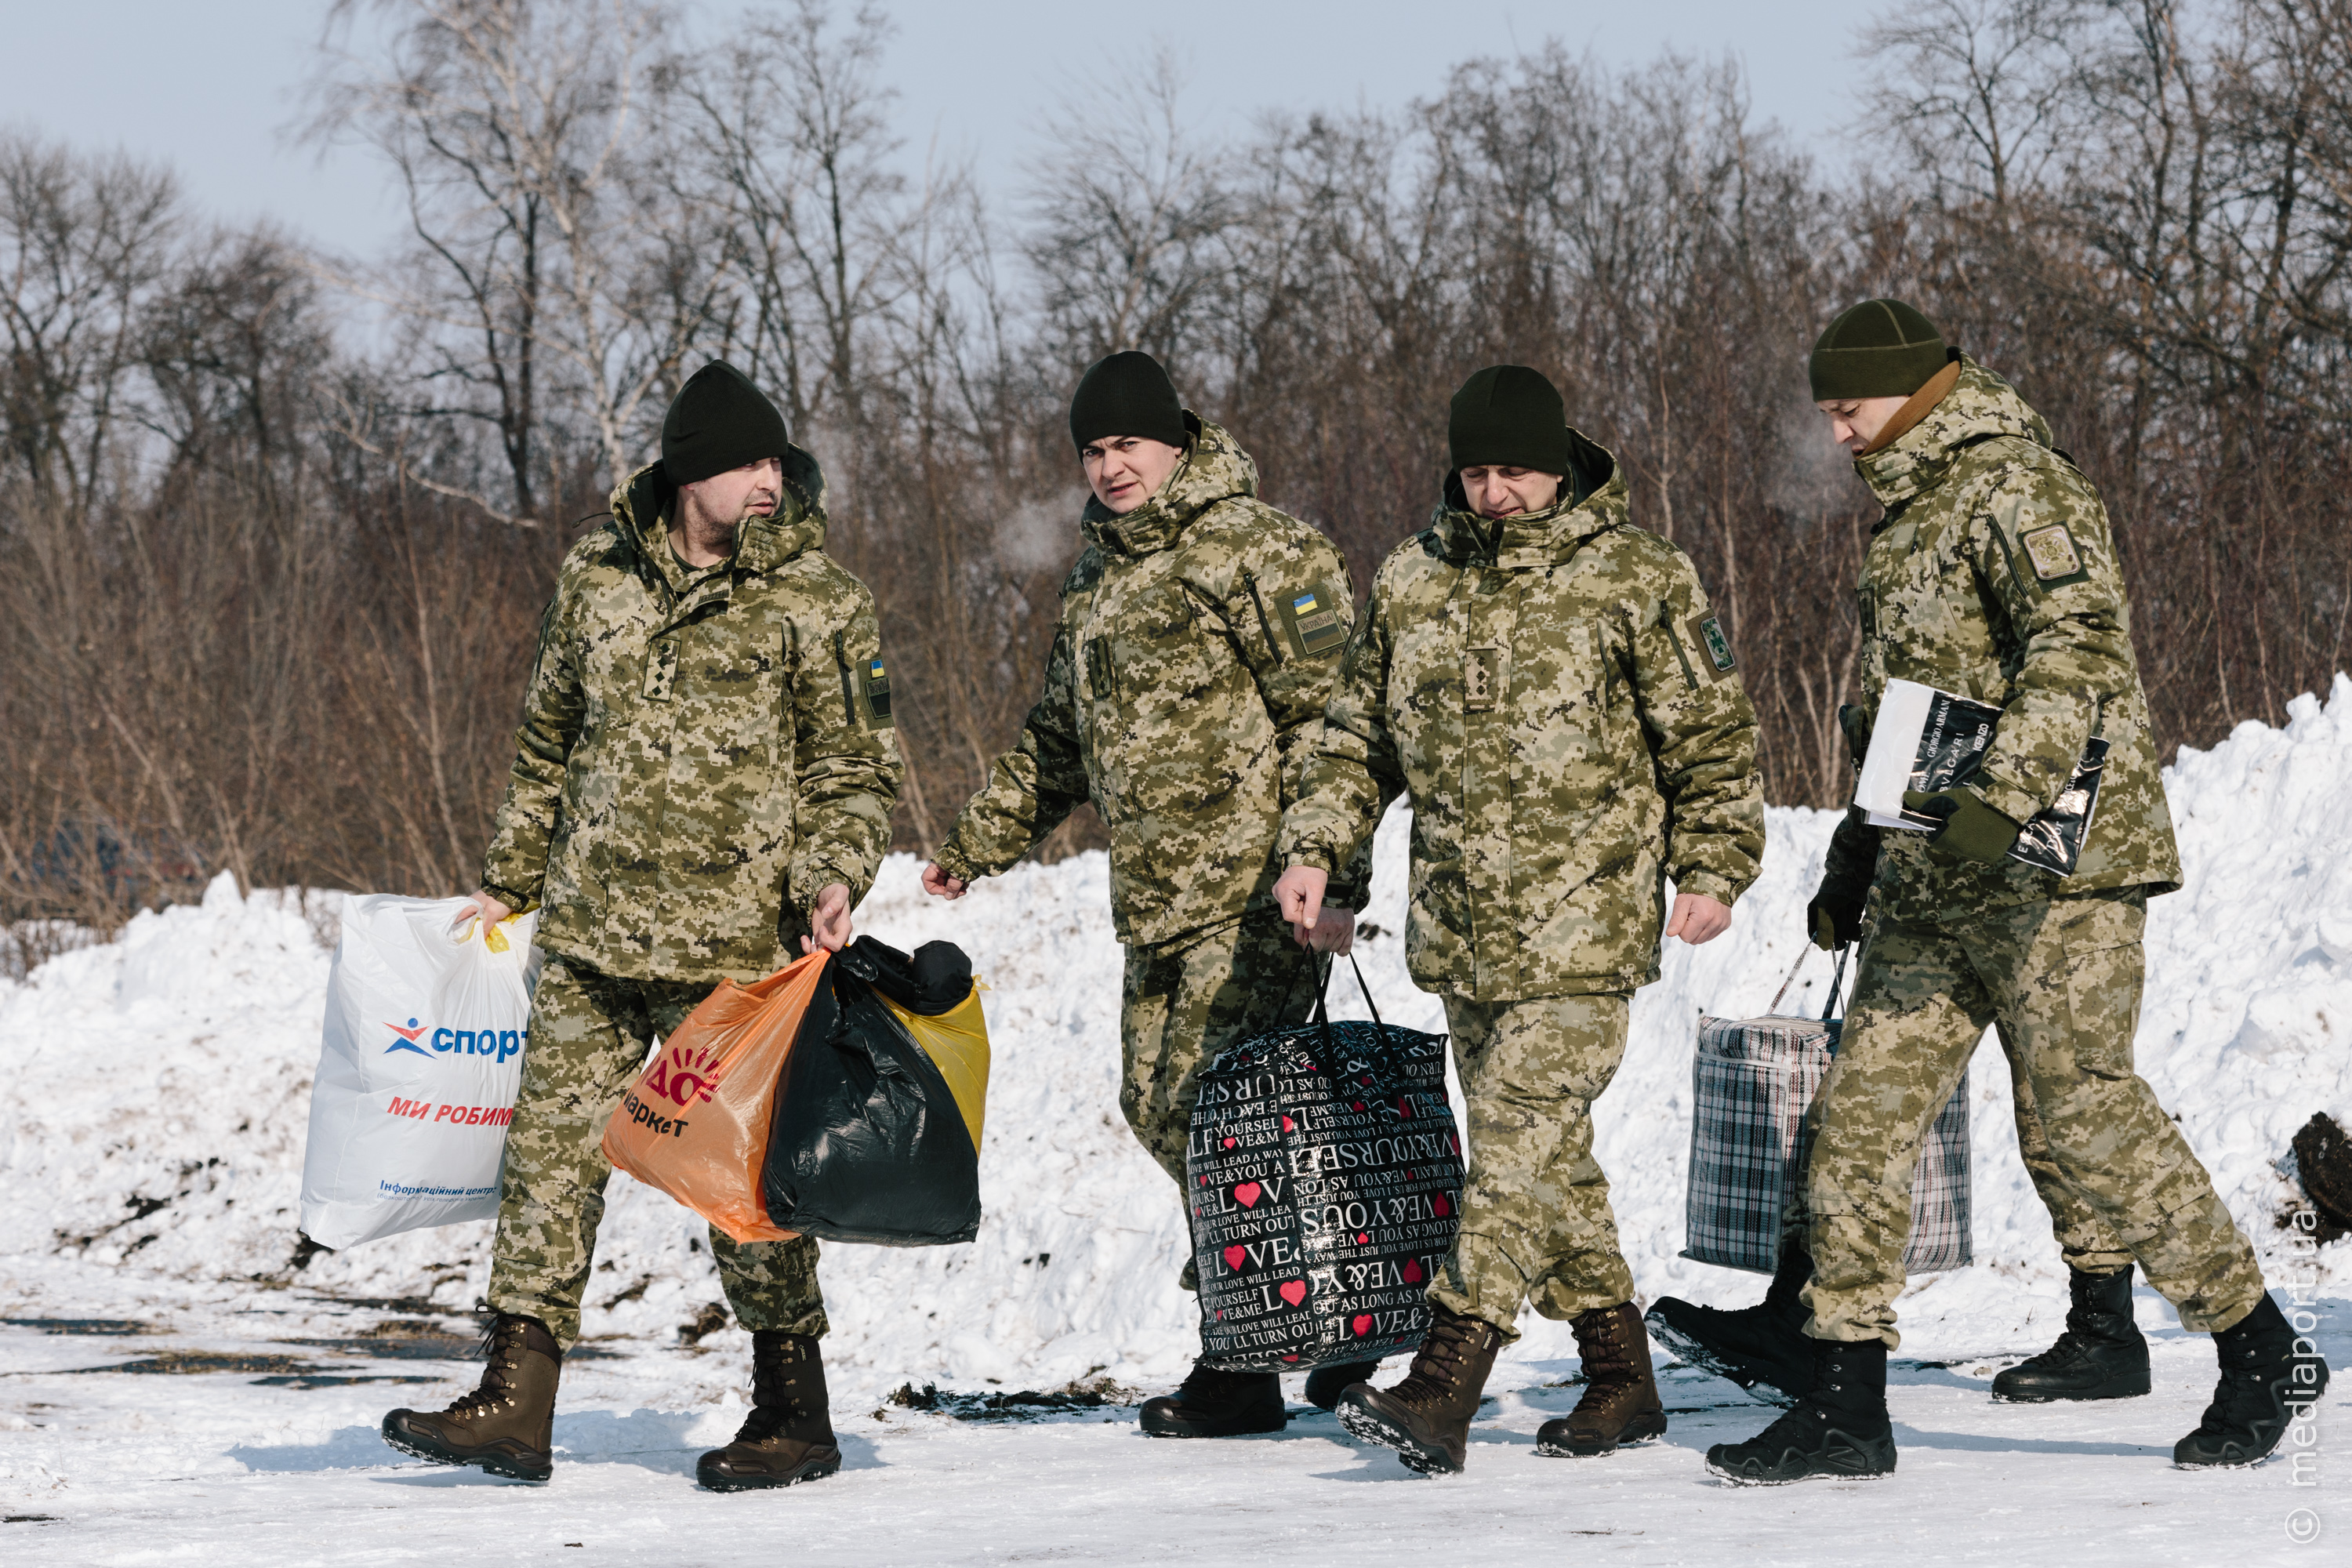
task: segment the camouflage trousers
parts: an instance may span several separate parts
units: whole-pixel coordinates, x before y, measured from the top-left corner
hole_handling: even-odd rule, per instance
[[[1882,922],[1865,944],[1839,1050],[1809,1113],[1817,1128],[1801,1212],[1789,1218],[1808,1238],[1814,1271],[1804,1294],[1815,1338],[1899,1342],[1893,1302],[1902,1289],[1912,1181],[1921,1142],[1989,1025],[1996,1026],[2013,1075],[2024,1081],[2018,1101],[2020,1133],[2037,1129],[2043,1149],[2027,1155],[2064,1246],[2071,1236],[2086,1259],[2119,1245],[2193,1331],[2227,1329],[2254,1307],[2264,1289],[2255,1258],[2179,1131],[2134,1069],[2132,1045],[2142,990],[2146,893],[2128,889],[2002,907],[1937,924]]]
[[[1606,1176],[1592,1155],[1591,1105],[1614,1078],[1626,1048],[1630,1000],[1626,995],[1602,994],[1494,1003],[1446,998],[1447,1021],[1466,1108],[1470,1161],[1461,1205],[1462,1230],[1429,1299],[1456,1312],[1482,1318],[1513,1338],[1521,1304],[1531,1301],[1539,1315],[1559,1321],[1632,1300],[1634,1284],[1620,1248]]]
[[[541,1318],[566,1350],[575,1343],[611,1168],[600,1150],[604,1128],[656,1037],[668,1035],[713,988],[710,984],[640,981],[604,975],[572,960],[550,956],[534,995],[521,1081],[508,1139],[488,1300],[496,1311]],[[779,1243],[738,1244],[713,1227],[709,1235],[725,1293],[739,1322],[752,1330],[779,1330],[822,1336],[828,1329],[817,1278],[817,1243],[807,1237]]]
[[[1270,909],[1252,911],[1239,922],[1173,942],[1128,948],[1123,978],[1121,1109],[1137,1140],[1182,1191],[1185,1184],[1185,1155],[1201,1068],[1224,1048],[1255,1032],[1305,1019],[1314,1007],[1313,978],[1288,929]],[[1195,1289],[1195,1268],[1188,1251],[1179,1279],[1183,1289]]]

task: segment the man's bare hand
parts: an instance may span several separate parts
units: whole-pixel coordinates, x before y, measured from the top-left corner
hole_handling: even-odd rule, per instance
[[[811,912],[811,933],[801,938],[803,954],[813,952],[821,947],[829,952],[837,952],[851,941],[852,929],[849,889],[845,884],[834,883],[823,888]]]
[[[512,912],[508,906],[486,890],[478,890],[467,900],[467,905],[452,921],[452,929],[461,926],[468,920],[479,919],[487,928],[494,928],[510,917]]]
[[[1722,934],[1731,925],[1731,911],[1728,906],[1707,896],[1689,893],[1677,893],[1664,934],[1679,938],[1690,945],[1701,945]]]
[[[921,873],[921,885],[926,893],[950,900],[961,898],[970,887],[965,880],[948,874],[936,862],[927,863]]]
[[[1328,882],[1328,874],[1316,867],[1292,866],[1282,873],[1274,889],[1280,917],[1292,926],[1295,939],[1302,944],[1312,944],[1320,928],[1323,914],[1322,902]],[[1348,915],[1349,942],[1352,938],[1353,916]]]
[[[1318,952],[1345,955],[1351,952],[1356,922],[1356,913],[1350,910],[1327,905],[1322,910],[1307,943]]]

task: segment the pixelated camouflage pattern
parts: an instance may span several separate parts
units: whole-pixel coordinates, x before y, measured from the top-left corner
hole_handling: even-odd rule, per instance
[[[1271,907],[1273,840],[1321,716],[1339,649],[1354,619],[1349,579],[1338,550],[1318,531],[1256,500],[1256,467],[1223,429],[1186,414],[1193,439],[1187,457],[1151,501],[1121,518],[1090,500],[1080,522],[1088,545],[1067,577],[1042,694],[1013,748],[996,760],[987,783],[967,804],[935,858],[945,872],[967,879],[1003,871],[1089,799],[1109,829],[1113,921],[1121,942],[1152,946],[1236,919],[1252,907]]]
[[[654,464],[612,492],[613,520],[571,550],[544,616],[512,774],[486,858],[483,885],[524,905],[543,905],[537,942],[607,974],[673,981],[761,978],[793,956],[817,892],[836,881],[862,898],[887,847],[901,770],[874,605],[866,587],[824,553],[823,479],[813,458],[792,448],[777,514],[744,523],[730,560],[699,571],[687,567],[667,542],[665,515],[675,496]]]
[[[1457,1242],[1428,1295],[1451,1310],[1481,1318],[1515,1339],[1520,1307],[1530,1300],[1540,1316],[1559,1321],[1633,1300],[1633,1278],[1620,1247],[1606,1176],[1592,1154],[1591,1106],[1614,1077],[1626,1047],[1630,1005],[1625,994],[1587,994],[1492,1004],[1446,997],[1445,1011],[1466,1110],[1469,1160]]]
[[[2147,889],[2134,886],[2027,903],[2005,902],[1930,924],[1880,920],[1865,944],[1838,1053],[1809,1113],[1817,1130],[1801,1212],[1790,1216],[1809,1240],[1814,1272],[1805,1293],[1814,1337],[1898,1342],[1894,1301],[1906,1284],[1902,1260],[1919,1144],[1989,1025],[1995,1026],[2013,1074],[2026,1080],[2044,1156],[2075,1204],[2051,1205],[2063,1242],[2072,1216],[2085,1207],[2195,1331],[2225,1329],[2252,1309],[2264,1289],[2254,1255],[2179,1129],[2133,1068],[2133,1038],[2141,995]]]
[[[1423,988],[1487,1002],[1591,992],[1625,993],[1656,979],[1666,876],[1682,890],[1733,903],[1756,878],[1765,837],[1754,712],[1692,563],[1673,543],[1632,525],[1622,470],[1606,451],[1586,441],[1597,485],[1583,500],[1490,523],[1464,509],[1456,480],[1430,527],[1397,548],[1381,567],[1366,615],[1348,649],[1299,803],[1286,815],[1280,850],[1286,862],[1331,869],[1358,853],[1395,796],[1409,792],[1413,808],[1407,964]]]
[[[1186,1181],[1186,1151],[1202,1066],[1248,1036],[1302,1021],[1313,1011],[1315,982],[1286,927],[1268,906],[1235,921],[1181,942],[1128,948],[1122,988],[1120,1107],[1138,1141],[1181,1190]]]
[[[1886,448],[1856,459],[1856,468],[1886,509],[1866,552],[1859,588],[1864,703],[1874,715],[1887,679],[1901,678],[1958,693],[2005,710],[1973,786],[1992,807],[2021,824],[2055,802],[2089,738],[2104,736],[2110,748],[2094,823],[2074,876],[2065,879],[2014,862],[1993,866],[1930,857],[1925,834],[1886,832],[1878,871],[1878,905],[1894,919],[1918,920],[2072,892],[2141,884],[2158,893],[2179,887],[2179,866],[2130,632],[2124,583],[2104,506],[2091,482],[2053,445],[2049,425],[2000,377],[1964,357],[1953,390]]]
[[[534,995],[528,1048],[506,1149],[488,1300],[494,1310],[541,1318],[567,1351],[576,1340],[611,1169],[600,1148],[604,1129],[653,1041],[675,1029],[712,989],[712,983],[650,982],[601,974],[573,961],[553,956],[545,963]],[[729,1302],[744,1327],[824,1335],[828,1325],[817,1280],[818,1244],[813,1239],[740,1245],[712,1226],[709,1237]]]

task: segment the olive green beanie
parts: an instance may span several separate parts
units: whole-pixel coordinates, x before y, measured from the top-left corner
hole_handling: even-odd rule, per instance
[[[1476,372],[1452,398],[1449,423],[1450,461],[1454,470],[1475,466],[1509,467],[1566,476],[1574,471],[1575,460],[1561,395],[1541,373],[1521,365],[1497,365]]]
[[[1937,328],[1920,311],[1896,300],[1873,299],[1856,304],[1836,316],[1819,338],[1808,363],[1812,394],[1815,401],[1909,396],[1935,376],[1948,362],[1948,346]]]
[[[769,458],[782,458],[790,446],[783,416],[744,374],[721,360],[707,363],[686,381],[666,415],[662,433],[662,468],[672,485],[683,486]]]

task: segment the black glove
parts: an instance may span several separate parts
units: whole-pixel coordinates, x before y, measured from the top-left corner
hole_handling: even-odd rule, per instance
[[[1808,937],[1826,952],[1858,942],[1868,894],[1874,878],[1881,830],[1869,826],[1860,808],[1850,809],[1832,835],[1821,885],[1806,910]]]
[[[1848,742],[1853,769],[1859,773],[1867,752],[1872,729],[1870,715],[1857,704],[1843,704],[1838,710],[1839,722]]]
[[[2021,832],[2021,825],[1990,805],[1970,788],[1958,787],[1937,793],[1906,791],[1902,801],[1907,811],[1943,819],[1944,824],[1927,841],[1931,853],[1950,860],[1972,860],[1993,865],[2003,864]]]

